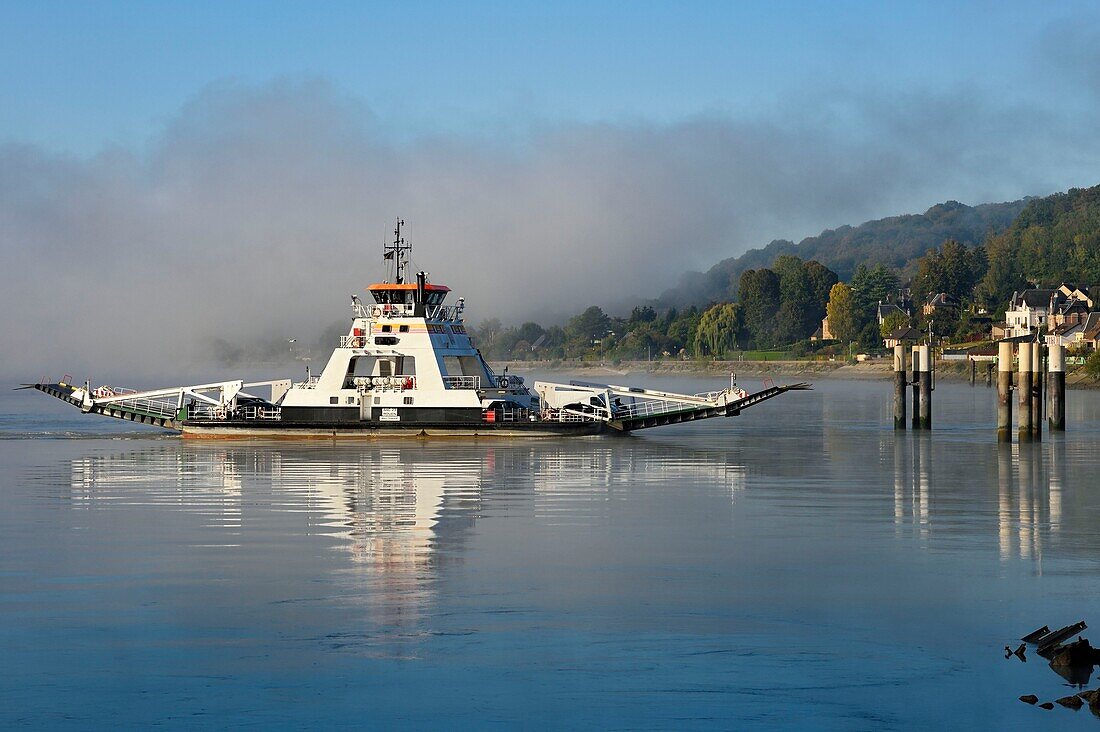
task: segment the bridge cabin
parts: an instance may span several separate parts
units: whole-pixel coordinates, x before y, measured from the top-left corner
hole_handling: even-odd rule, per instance
[[[375,283],[367,288],[374,302],[368,305],[353,297],[353,318],[347,334],[342,337],[321,374],[293,385],[281,402],[283,423],[360,423],[380,427],[389,424],[479,424],[487,421],[529,419],[538,413],[538,399],[523,384],[522,378],[496,375],[474,345],[463,322],[463,299],[454,305],[444,304],[450,288],[428,282],[425,273],[419,272],[414,283]]]

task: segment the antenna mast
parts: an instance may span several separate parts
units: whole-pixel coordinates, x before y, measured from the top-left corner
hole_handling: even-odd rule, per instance
[[[401,233],[405,222],[398,217],[395,231],[394,229],[395,238],[392,244],[388,244],[384,246],[384,260],[394,260],[396,264],[396,275],[395,282],[398,284],[403,284],[408,255],[412,248],[411,244],[406,242]]]

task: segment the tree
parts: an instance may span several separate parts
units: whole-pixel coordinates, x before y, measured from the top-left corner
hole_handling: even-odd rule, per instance
[[[570,339],[588,344],[595,340],[601,340],[606,337],[611,325],[611,320],[599,306],[590,306],[580,314],[570,319],[566,326],[566,331]]]
[[[713,306],[703,313],[696,328],[694,342],[694,349],[697,355],[719,358],[729,351],[736,348],[743,326],[741,305],[733,303],[724,303]]]
[[[812,295],[813,308],[812,313],[812,319],[815,325],[825,316],[830,290],[839,280],[838,274],[819,262],[811,260],[806,262],[804,266],[809,282]]]
[[[898,277],[888,268],[882,264],[878,264],[872,270],[862,264],[857,267],[851,281],[851,287],[855,300],[855,307],[860,323],[870,319],[876,305],[880,302],[888,302],[898,287]]]
[[[856,304],[852,288],[842,283],[838,283],[831,288],[827,309],[830,333],[838,340],[844,342],[854,341],[859,332],[860,322],[856,312]]]
[[[775,316],[780,304],[779,277],[771,269],[747,270],[741,275],[739,286],[740,303],[742,307],[745,326],[757,346],[774,345],[775,337]]]
[[[1085,372],[1095,380],[1100,380],[1100,350],[1096,350],[1088,357],[1085,363]]]
[[[884,318],[880,328],[880,335],[884,338],[894,331],[900,328],[908,327],[910,323],[909,317],[903,312],[896,310],[891,312]]]
[[[782,255],[776,259],[773,268],[779,279],[780,304],[775,317],[776,336],[781,343],[791,343],[806,338],[815,328],[819,317],[815,317],[814,295],[807,269],[801,259],[792,255]]]

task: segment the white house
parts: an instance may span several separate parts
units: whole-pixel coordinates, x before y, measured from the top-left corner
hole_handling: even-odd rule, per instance
[[[1045,322],[1052,305],[1059,297],[1064,299],[1066,295],[1059,290],[1043,289],[1030,289],[1013,293],[1009,307],[1006,311],[1007,337],[1014,337],[1030,335]]]

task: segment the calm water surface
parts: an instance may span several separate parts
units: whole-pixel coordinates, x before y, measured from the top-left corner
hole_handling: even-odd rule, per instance
[[[0,413],[0,725],[87,729],[114,726],[329,726],[695,728],[1091,727],[1100,725],[1088,709],[1043,711],[1016,701],[1024,693],[1051,700],[1074,691],[1039,658],[1005,661],[1001,648],[1034,627],[1086,620],[1100,627],[1100,393],[1073,393],[1067,435],[1037,445],[997,446],[992,392],[942,383],[936,393],[937,430],[930,436],[896,435],[890,427],[888,383],[821,381],[814,392],[789,394],[730,420],[713,420],[614,438],[533,441],[453,440],[378,443],[198,442],[132,432],[133,425],[80,415],[36,392],[3,393]],[[702,390],[714,381],[634,379],[672,389]]]

